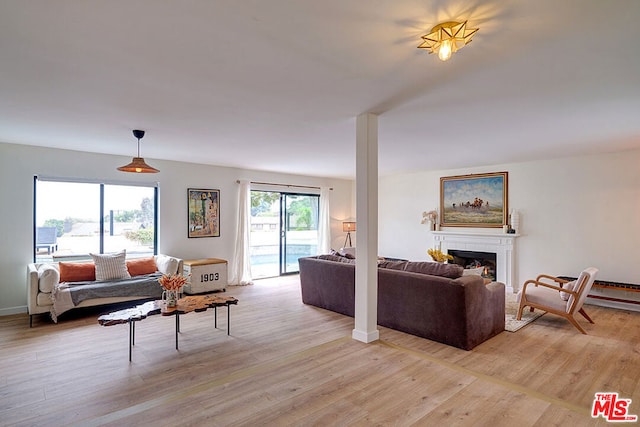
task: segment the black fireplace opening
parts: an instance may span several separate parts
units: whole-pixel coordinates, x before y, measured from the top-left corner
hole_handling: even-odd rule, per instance
[[[446,252],[454,258],[448,262],[463,266],[466,269],[470,269],[484,267],[482,274],[482,277],[496,281],[496,264],[497,262],[496,253],[459,250],[449,250]]]

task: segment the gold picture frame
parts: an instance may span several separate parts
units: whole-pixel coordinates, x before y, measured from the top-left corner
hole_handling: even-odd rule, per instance
[[[501,227],[507,223],[508,215],[508,172],[488,173],[440,177],[440,210],[441,214],[440,225],[444,227]]]

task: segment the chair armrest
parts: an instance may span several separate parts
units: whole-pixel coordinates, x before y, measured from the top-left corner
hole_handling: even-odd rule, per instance
[[[560,291],[575,295],[578,293],[572,290],[566,289],[561,286],[559,286],[541,281],[539,280],[530,279],[525,282],[522,290],[524,294],[526,288],[528,284],[533,284],[536,286],[542,286]],[[565,282],[561,284],[563,284],[567,282],[566,280]],[[563,279],[558,279],[561,280]]]
[[[569,280],[563,279],[553,276],[545,274],[540,274],[536,279],[536,281],[541,281],[541,279],[546,278],[544,279],[549,279],[557,283],[563,284],[569,282]]]

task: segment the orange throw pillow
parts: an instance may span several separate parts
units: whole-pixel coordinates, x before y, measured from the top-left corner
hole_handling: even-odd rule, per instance
[[[69,282],[92,281],[96,281],[95,264],[91,262],[85,263],[59,262],[60,282]]]
[[[128,260],[126,261],[126,265],[130,275],[132,276],[136,276],[155,273],[157,271],[158,271],[155,259],[153,256],[148,258],[143,258]]]

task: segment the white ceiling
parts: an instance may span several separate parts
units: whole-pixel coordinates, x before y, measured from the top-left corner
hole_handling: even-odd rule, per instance
[[[456,168],[640,148],[640,0],[489,0],[469,1],[419,0],[182,0],[108,0],[1,0],[0,5],[0,141],[130,156],[137,150],[132,128],[148,131],[140,146],[145,159],[166,159],[298,174],[349,178],[355,176],[355,116],[367,112],[379,114],[379,166],[381,175],[412,170]],[[480,28],[472,42],[445,63],[416,47],[430,27],[447,20],[468,20],[471,27]]]

